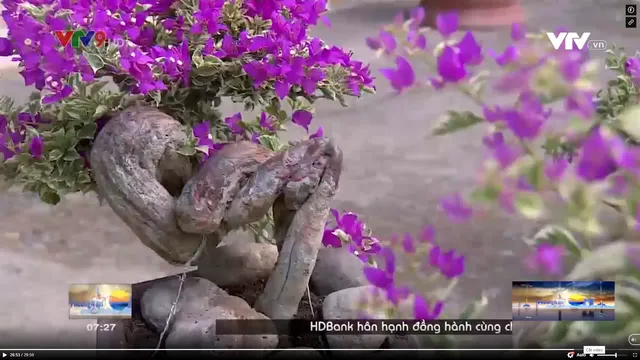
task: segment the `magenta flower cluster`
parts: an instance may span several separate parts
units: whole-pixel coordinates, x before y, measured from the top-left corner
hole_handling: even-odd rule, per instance
[[[449,87],[458,88],[471,97],[482,109],[483,121],[502,130],[492,132],[483,138],[490,162],[496,165],[498,173],[504,173],[522,157],[530,154],[527,143],[539,140],[549,132],[547,125],[552,113],[547,101],[536,86],[536,81],[551,69],[553,79],[548,79],[563,95],[564,111],[557,115],[582,119],[586,122],[593,119],[596,113],[595,89],[586,85],[583,79],[589,60],[584,51],[549,51],[526,36],[524,27],[515,23],[511,30],[512,44],[500,52],[483,48],[472,32],[466,31],[458,40],[452,37],[458,30],[458,17],[454,12],[437,15],[437,29],[442,39],[432,45],[420,28],[425,16],[424,9],[418,8],[411,13],[411,17],[406,23],[401,16],[396,18],[395,27],[405,36],[399,39],[397,31],[386,28],[376,36],[365,39],[370,48],[395,59],[395,67],[381,69],[381,73],[395,91],[400,93],[417,86],[428,86],[437,90]],[[418,241],[408,234],[401,238],[393,238],[388,246],[377,244],[373,253],[384,264],[366,267],[365,275],[370,283],[386,294],[386,299],[395,305],[413,295],[414,303],[414,316],[418,319],[435,319],[441,312],[445,303],[439,301],[431,304],[412,288],[400,284],[397,278],[396,259],[398,255],[414,254],[422,246],[426,246],[428,255],[420,261],[431,270],[436,268],[446,279],[453,279],[465,273],[465,259],[453,250],[445,251],[433,242],[434,229],[429,227]],[[623,171],[637,179],[640,150],[630,145],[603,126],[594,126],[579,140],[580,147],[574,169],[570,170],[570,159],[554,157],[543,160],[542,174],[548,182],[556,184],[570,176],[575,177],[587,185],[607,179],[616,172]],[[372,255],[361,253],[363,225],[356,215],[349,213],[341,216],[334,210],[337,226],[327,226],[323,240],[326,246],[347,246],[364,260]],[[493,92],[516,95],[517,101],[513,105],[491,104],[469,92],[464,86],[479,73],[478,66],[490,61],[504,70],[490,85]],[[524,261],[531,270],[559,275],[564,271],[564,260],[568,252],[564,245],[542,242]],[[524,176],[513,178],[504,175],[498,188],[497,203],[504,211],[515,212],[517,195],[538,192],[537,188]],[[460,194],[454,194],[441,200],[440,207],[452,221],[467,221],[475,215],[474,207]],[[411,62],[411,56],[418,53],[421,59],[433,57],[433,61],[426,61],[433,71],[433,75],[421,81]],[[636,84],[640,84],[640,58],[628,58],[624,66],[627,74]],[[629,250],[629,257],[638,268],[638,248]],[[505,140],[506,131],[521,143],[513,144]],[[622,192],[625,184],[620,181],[613,191]],[[346,239],[335,234],[348,234]]]
[[[37,126],[43,122],[39,114],[33,115],[25,112],[17,114],[17,128],[13,128],[8,125],[10,125],[7,117],[0,114],[0,153],[5,161],[10,159],[22,152],[21,145],[28,141],[27,146],[28,153],[34,158],[37,159],[43,155],[44,149],[44,145],[43,138],[39,136],[32,136],[28,139],[27,127]]]
[[[330,46],[308,34],[309,27],[326,20],[321,14],[326,11],[326,0],[293,1],[283,0],[248,0],[241,2],[240,10],[248,18],[258,18],[271,21],[271,26],[264,32],[252,35],[246,30],[238,33],[223,21],[223,8],[228,1],[220,0],[201,0],[191,16],[177,15],[176,8],[178,2],[165,0],[89,1],[53,0],[49,1],[13,0],[3,2],[6,9],[2,14],[9,30],[9,38],[0,38],[0,56],[9,56],[22,65],[21,73],[27,86],[33,85],[43,93],[42,104],[54,104],[71,95],[74,90],[69,83],[69,74],[81,74],[83,81],[90,83],[102,76],[115,76],[131,80],[128,90],[131,94],[148,94],[155,91],[164,92],[171,86],[178,85],[189,89],[194,66],[192,57],[196,46],[201,48],[201,57],[213,56],[223,61],[240,61],[246,75],[252,80],[256,90],[271,87],[280,99],[287,97],[294,86],[305,94],[313,95],[331,67],[343,67],[347,76],[342,80],[350,95],[359,96],[363,87],[372,87],[373,81],[367,65],[353,59],[350,53],[336,46]],[[72,29],[103,30],[110,41],[117,39],[124,44],[119,50],[116,63],[105,63],[98,69],[80,50],[70,46],[61,47],[54,32]],[[210,153],[222,145],[215,145],[205,129],[206,125],[201,125],[193,132],[200,144],[210,146]],[[291,120],[308,131],[313,115],[305,110],[297,110]],[[226,120],[232,133],[238,135],[242,132],[240,117],[231,117]],[[267,115],[263,114],[260,125],[267,130],[274,130]],[[168,40],[158,44],[159,35]],[[255,139],[258,134],[248,134]]]
[[[418,238],[407,233],[400,237],[394,235],[388,245],[382,245],[378,239],[369,236],[365,225],[356,214],[349,212],[341,213],[333,208],[332,213],[334,218],[333,225],[327,224],[323,238],[323,244],[328,247],[347,247],[349,251],[368,264],[364,270],[364,275],[368,282],[384,295],[384,299],[393,306],[408,300],[412,301],[413,307],[413,316],[417,319],[432,320],[437,318],[441,313],[444,307],[444,301],[429,302],[422,293],[410,286],[402,284],[398,279],[398,272],[396,266],[396,257],[400,254],[411,256],[421,262],[421,270],[428,272],[436,271],[446,279],[452,280],[464,274],[465,270],[465,257],[459,254],[454,250],[445,250],[434,242],[435,234],[435,228],[428,226]],[[382,261],[381,266],[373,265],[371,260]]]

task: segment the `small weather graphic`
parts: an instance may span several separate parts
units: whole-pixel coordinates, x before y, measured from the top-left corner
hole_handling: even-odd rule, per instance
[[[132,289],[131,284],[72,284],[69,289],[69,317],[72,319],[103,319],[116,318],[118,319],[131,318],[132,314],[131,301],[131,297]]]
[[[610,321],[615,320],[615,283],[611,281],[577,281],[573,282],[567,281],[520,281],[512,283],[512,319],[522,321]]]

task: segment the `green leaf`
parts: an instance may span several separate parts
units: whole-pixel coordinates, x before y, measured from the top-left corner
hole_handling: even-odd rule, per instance
[[[481,299],[470,304],[458,317],[460,319],[473,319],[478,317],[485,309],[489,303],[489,300],[487,296],[483,294]]]
[[[569,281],[591,281],[597,279],[608,279],[613,278],[616,274],[620,274],[626,270],[627,262],[622,260],[626,258],[628,250],[628,243],[621,241],[601,246],[584,257],[565,278]]]
[[[219,67],[215,65],[206,63],[205,62],[202,66],[194,69],[194,74],[201,77],[212,77],[219,73]]]
[[[53,190],[47,187],[41,187],[39,194],[40,199],[44,202],[51,205],[54,205],[60,202],[60,196]]]
[[[69,149],[65,155],[63,159],[64,160],[69,162],[77,160],[82,158],[76,149]]]
[[[572,233],[562,227],[553,225],[548,225],[536,233],[532,239],[535,244],[548,243],[554,245],[563,245],[573,256],[581,257],[583,253],[582,247],[575,238]]]
[[[195,147],[193,146],[185,146],[183,147],[182,147],[176,151],[179,154],[189,157],[195,155],[197,151]]]
[[[93,116],[94,119],[98,119],[105,115],[109,112],[109,108],[107,106],[103,105],[98,105],[96,108],[94,113]]]
[[[640,106],[634,106],[624,111],[619,117],[618,126],[635,141],[640,141]]]
[[[432,131],[432,134],[438,136],[444,135],[456,132],[460,130],[466,129],[485,121],[485,119],[468,111],[462,112],[450,111],[442,117]]]
[[[491,184],[487,184],[479,188],[473,190],[470,195],[470,199],[474,202],[487,203],[491,204],[496,202],[499,197],[501,193],[501,189],[497,185]]]
[[[258,138],[259,142],[268,149],[274,151],[280,151],[282,145],[279,138],[277,136],[271,135],[263,135]]]
[[[97,124],[93,123],[90,123],[86,125],[78,132],[78,138],[81,139],[93,139],[97,130]]]
[[[57,149],[54,149],[49,152],[49,158],[51,161],[55,161],[63,157],[64,155],[65,154],[61,151]]]
[[[86,51],[83,51],[83,55],[87,61],[88,63],[94,71],[95,72],[101,69],[105,66],[105,64],[103,60],[100,56],[96,54],[92,54]]]
[[[64,107],[64,112],[70,117],[75,120],[83,121],[88,120],[88,115],[86,109],[75,104],[71,103],[67,103]]]
[[[536,219],[540,219],[544,213],[545,208],[544,203],[540,195],[536,193],[526,192],[518,192],[515,196],[514,204],[519,213],[525,218],[534,220]]]
[[[90,90],[90,94],[92,97],[95,96],[109,84],[109,82],[107,81],[102,81],[95,83],[91,86]]]

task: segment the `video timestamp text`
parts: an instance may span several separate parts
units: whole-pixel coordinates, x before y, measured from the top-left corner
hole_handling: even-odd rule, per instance
[[[112,323],[113,324],[87,324],[87,328],[86,326],[87,331],[103,331],[105,332],[114,331],[116,324]]]

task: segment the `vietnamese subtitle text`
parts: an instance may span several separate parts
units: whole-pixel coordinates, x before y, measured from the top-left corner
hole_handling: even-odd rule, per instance
[[[405,320],[343,320],[337,321],[328,320],[326,321],[309,321],[309,328],[310,332],[320,332],[348,334],[427,334],[435,335],[470,334],[480,335],[485,334],[512,334],[512,325],[511,321],[499,320],[443,320],[439,321]]]
[[[438,335],[503,335],[512,333],[512,320],[464,320],[460,319],[427,321],[419,320],[366,320],[354,319],[352,320],[225,320],[217,320],[216,325],[216,333],[220,335],[227,334],[309,334],[318,333],[345,334],[415,334]]]

